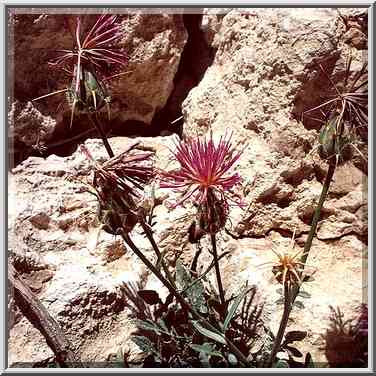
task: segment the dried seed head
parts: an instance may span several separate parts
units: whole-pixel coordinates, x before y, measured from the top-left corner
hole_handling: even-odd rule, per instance
[[[281,253],[274,249],[271,250],[277,255],[277,260],[272,267],[272,271],[275,276],[276,280],[283,285],[288,284],[301,284],[302,280],[301,279],[302,266],[301,257],[303,252],[304,251],[300,250],[294,253],[295,239],[295,230],[290,243],[290,246],[288,252]]]
[[[92,184],[99,202],[98,216],[101,221],[111,233],[117,233],[119,229],[128,232],[132,230],[138,220],[138,204],[142,199],[142,193],[144,186],[150,182],[154,175],[154,173],[151,159],[152,153],[148,152],[139,153],[132,150],[136,145],[133,146],[121,154],[110,159],[101,165],[96,163],[87,149],[83,145],[81,148],[85,155],[92,161],[94,168]]]
[[[226,222],[229,210],[228,205],[225,200],[220,197],[216,197],[215,193],[209,189],[207,200],[200,204],[198,208],[198,220],[200,229],[206,233],[212,234],[216,233],[223,228]]]

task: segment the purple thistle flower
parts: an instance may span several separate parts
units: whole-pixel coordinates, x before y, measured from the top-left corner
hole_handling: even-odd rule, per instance
[[[183,204],[188,199],[198,204],[200,216],[200,226],[206,231],[215,232],[224,225],[228,212],[230,202],[242,206],[241,198],[232,189],[241,182],[240,174],[231,172],[231,170],[242,154],[242,150],[238,151],[232,147],[231,140],[231,136],[222,136],[217,144],[213,140],[212,132],[210,138],[203,140],[198,138],[180,142],[176,146],[176,151],[172,153],[180,165],[178,169],[169,172],[163,171],[160,172],[161,179],[160,188],[171,188],[181,193],[181,197],[173,207]]]
[[[110,65],[119,65],[124,66],[126,63],[125,55],[115,50],[111,45],[121,37],[121,24],[117,22],[117,15],[101,15],[85,36],[82,37],[82,30],[81,19],[78,15],[77,19],[74,39],[75,47],[71,50],[58,50],[62,55],[53,60],[50,64],[59,66],[68,64],[73,72],[75,66],[77,66],[77,79],[76,77],[77,86],[80,80],[79,75],[82,65],[89,64],[95,67],[99,71],[103,71]]]
[[[233,200],[231,196],[238,196],[231,191],[233,187],[240,183],[241,179],[238,173],[231,173],[230,170],[238,160],[242,152],[234,149],[231,144],[231,137],[222,136],[216,146],[213,140],[211,133],[210,138],[205,140],[195,139],[180,142],[176,146],[176,150],[173,155],[180,165],[178,169],[169,172],[161,171],[161,182],[160,186],[163,188],[172,188],[182,193],[181,199],[175,206],[180,205],[189,198],[193,201],[201,204],[208,200],[209,191],[218,194],[221,198],[235,202],[241,205],[241,202]]]

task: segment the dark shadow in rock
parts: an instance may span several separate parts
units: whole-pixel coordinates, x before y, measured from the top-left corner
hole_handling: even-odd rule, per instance
[[[165,106],[156,113],[150,125],[138,120],[121,121],[115,116],[112,120],[108,120],[105,113],[100,113],[103,130],[110,136],[137,137],[153,137],[176,133],[181,135],[183,119],[173,122],[181,116],[181,105],[191,89],[197,85],[212,62],[214,57],[213,51],[207,44],[200,26],[203,14],[188,14],[183,15],[184,24],[188,32],[188,39],[182,55],[178,69],[174,79],[174,88]],[[62,120],[57,127],[48,144],[41,147],[36,146],[32,148],[20,142],[9,148],[10,169],[14,167],[30,156],[47,157],[52,154],[64,157],[70,155],[77,149],[77,145],[89,138],[98,138],[97,132],[89,121],[86,115],[75,115],[72,128],[70,128],[70,110],[65,104],[64,95],[49,96],[49,101],[54,100],[57,104],[62,104],[65,109],[62,115]],[[48,106],[42,100],[39,106]]]
[[[327,74],[335,83],[343,77],[344,73],[340,74],[332,75],[333,71],[340,56],[340,51],[334,51],[332,54],[324,58],[318,58],[306,67],[306,71],[302,73],[301,77],[297,77],[303,84],[295,96],[294,101],[294,107],[291,114],[299,121],[301,121],[306,129],[320,129],[322,125],[322,121],[323,117],[319,109],[314,111],[306,112],[320,105],[329,99],[331,95],[335,94],[335,90],[328,79]],[[327,75],[320,68],[319,63],[323,68]]]
[[[331,313],[330,316],[330,325],[324,336],[325,344],[325,354],[328,360],[330,367],[339,368],[353,368],[368,367],[368,361],[368,306],[362,303],[360,315],[354,318],[346,319],[338,306],[337,309],[330,306]]]
[[[187,13],[183,14],[183,21],[188,33],[188,39],[182,54],[178,70],[174,79],[174,88],[164,108],[157,113],[152,121],[151,128],[156,129],[161,131],[166,130],[181,135],[182,131],[183,119],[180,120],[173,124],[174,120],[179,119],[182,115],[181,106],[192,88],[198,85],[205,73],[208,67],[212,64],[214,57],[214,51],[207,43],[203,32],[200,27],[203,15],[196,13]]]

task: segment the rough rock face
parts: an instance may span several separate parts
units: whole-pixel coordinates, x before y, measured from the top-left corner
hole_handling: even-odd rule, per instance
[[[26,282],[39,297],[52,316],[56,318],[73,344],[80,352],[83,361],[105,361],[104,352],[97,349],[105,347],[106,351],[113,349],[116,341],[124,342],[124,338],[129,335],[129,324],[123,296],[120,288],[123,282],[146,280],[147,270],[125,246],[120,237],[109,234],[100,229],[96,216],[97,207],[95,197],[88,192],[84,182],[90,171],[90,164],[80,152],[76,151],[72,156],[65,158],[52,155],[46,159],[35,157],[31,157],[15,168],[9,176],[9,257]],[[29,336],[30,324],[22,316],[13,314],[15,320],[10,335],[10,363],[26,361],[40,361],[50,356],[50,351],[40,335]],[[167,144],[171,146],[171,138],[140,139],[144,145],[155,148],[163,166],[167,163],[166,157],[168,153]],[[106,160],[106,152],[100,140],[89,140],[85,144],[96,160],[101,161]],[[116,138],[110,140],[116,154],[134,142],[130,139]],[[150,246],[140,234],[140,229],[135,229],[134,239],[144,252],[151,257]],[[41,351],[26,351],[28,359],[25,359],[25,341],[39,341],[38,347]]]
[[[318,64],[333,78],[341,76],[348,51],[352,51],[360,64],[364,52],[358,36],[365,31],[352,25],[343,26],[334,9],[227,9],[218,14],[213,10],[205,10],[201,25],[208,45],[215,49],[215,58],[198,86],[192,90],[183,105],[184,123],[183,132],[187,137],[206,133],[210,128],[216,138],[228,130],[233,132],[233,141],[245,149],[237,168],[243,179],[242,189],[247,205],[246,211],[233,207],[225,230],[218,237],[218,247],[231,253],[221,261],[227,296],[237,292],[245,281],[258,287],[258,303],[264,305],[263,320],[275,334],[282,312],[280,286],[273,277],[270,265],[260,266],[275,259],[272,247],[281,252],[287,251],[294,229],[296,233],[296,250],[303,250],[313,212],[322,188],[327,166],[312,149],[317,145],[319,123],[305,117],[301,119],[301,113],[317,105],[321,95],[328,92],[331,86]],[[84,191],[81,181],[90,172],[90,165],[78,151],[67,157],[29,158],[10,173],[9,232],[10,254],[15,265],[67,333],[85,361],[104,360],[107,354],[128,343],[131,326],[119,287],[126,281],[139,281],[163,294],[163,289],[118,238],[102,231],[98,237],[95,198]],[[306,297],[293,309],[288,330],[307,330],[308,336],[298,348],[303,352],[311,352],[315,362],[327,363],[324,334],[329,325],[330,306],[339,307],[349,319],[357,316],[359,307],[367,295],[367,171],[361,163],[349,162],[337,168],[323,211],[308,261],[315,280],[305,284]],[[179,17],[136,14],[123,19],[125,38],[123,42],[130,55],[130,66],[135,72],[121,79],[129,108],[123,115],[150,121],[153,111],[163,104],[169,93],[179,54],[186,37]],[[156,187],[156,196],[162,204],[154,208],[157,222],[154,228],[157,240],[173,268],[178,256],[188,266],[197,247],[188,242],[187,231],[194,214],[193,207],[169,209],[167,203],[174,195]],[[43,339],[21,315],[16,315],[10,338],[10,362],[25,361],[25,352],[32,362],[52,355]],[[171,168],[168,147],[173,145],[172,137],[142,138],[143,143],[156,149],[156,165],[163,169]],[[86,140],[86,145],[97,160],[102,161],[107,157],[100,140]],[[152,258],[152,250],[136,227],[131,236],[145,253]],[[113,137],[110,141],[117,153],[134,140]],[[200,257],[199,270],[203,270],[212,258],[205,250]],[[359,31],[353,43],[346,37],[353,28]],[[133,90],[146,96],[131,101]],[[203,249],[210,247],[208,239],[203,238]],[[139,107],[137,100],[148,103]],[[164,65],[170,58],[173,66]],[[180,29],[180,37],[172,32]],[[150,17],[157,17],[157,26]],[[160,98],[156,87],[162,88]]]
[[[197,88],[193,89],[183,104],[184,134],[188,137],[206,133],[210,128],[217,136],[228,130],[234,133],[233,140],[246,149],[237,168],[244,180],[243,190],[249,205],[244,213],[234,208],[229,234],[222,239],[222,249],[234,248],[231,258],[222,262],[225,269],[225,286],[230,289],[247,279],[258,286],[267,303],[264,312],[275,332],[283,309],[276,309],[275,302],[278,298],[271,272],[269,281],[256,266],[272,259],[271,246],[281,243],[280,250],[284,251],[295,229],[297,246],[302,249],[309,230],[310,221],[321,190],[327,167],[318,157],[316,152],[308,153],[317,145],[319,122],[301,116],[303,112],[320,104],[322,96],[332,88],[328,78],[324,74],[319,65],[335,80],[343,75],[344,63],[350,50],[356,58],[352,69],[358,69],[367,54],[343,36],[346,29],[338,18],[335,9],[240,9],[226,11],[219,14],[205,13],[202,25],[211,46],[216,49],[215,59]],[[325,356],[318,348],[326,346],[322,336],[328,324],[329,305],[338,306],[353,318],[367,293],[364,283],[367,236],[367,175],[350,162],[337,168],[324,209],[308,263],[314,266],[316,282],[306,286],[312,298],[304,302],[305,312],[297,310],[292,315],[290,329],[303,329],[309,332],[304,347],[309,348],[316,362],[326,362]],[[171,229],[172,239],[176,232]],[[350,9],[347,14],[355,13]]]
[[[112,102],[111,109],[111,120],[120,128],[126,120],[138,121],[150,124],[155,114],[164,107],[174,87],[173,82],[187,38],[187,33],[183,24],[182,15],[166,14],[148,14],[136,10],[119,16],[122,30],[122,35],[115,47],[125,53],[128,65],[115,73],[127,73],[110,80]],[[41,14],[14,14],[10,20],[10,73],[14,83],[11,94],[11,101],[18,100],[25,108],[18,111],[22,114],[26,111],[30,112],[31,100],[40,96],[69,87],[72,78],[61,70],[47,63],[58,56],[57,49],[72,49],[73,41],[67,25],[71,24],[74,31],[76,16],[70,16]],[[58,129],[66,129],[69,125],[70,109],[62,93],[33,102],[35,107],[34,112],[40,112],[44,115],[48,114]],[[24,133],[28,134],[34,129],[31,121],[29,129],[25,129],[24,120],[25,116],[14,116],[15,141],[24,142]],[[89,25],[96,21],[93,14],[81,17]],[[47,144],[48,137],[39,138],[41,144]],[[80,117],[76,115],[76,125],[80,123]],[[82,122],[88,122],[84,115]]]

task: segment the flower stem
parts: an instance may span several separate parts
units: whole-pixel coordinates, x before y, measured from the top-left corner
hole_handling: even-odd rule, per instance
[[[319,221],[322,208],[325,200],[335,171],[336,165],[335,161],[331,160],[329,166],[325,180],[319,200],[313,217],[309,234],[305,244],[304,251],[300,261],[304,264],[302,269],[300,273],[300,277],[302,275],[304,270],[304,266],[309,255],[309,252],[311,248],[314,235],[315,235],[317,226]]]
[[[225,303],[225,296],[221,279],[218,257],[216,240],[216,236],[215,234],[211,234],[211,239],[213,255],[215,266],[216,275],[218,288],[220,297],[221,304],[224,305]]]
[[[284,334],[292,307],[291,300],[291,292],[289,284],[285,282],[284,289],[284,309],[280,324],[277,335],[273,344],[273,347],[266,367],[272,367],[275,360],[276,355],[280,349]]]
[[[153,248],[164,271],[167,277],[167,278],[172,286],[175,287],[175,284],[171,274],[164,260],[163,261],[163,256],[159,249],[158,245],[157,244],[154,239],[152,231],[150,229],[143,219],[142,218],[139,222],[143,229],[145,234]]]
[[[113,158],[114,156],[113,150],[112,149],[109,143],[106,135],[102,128],[102,127],[99,121],[98,120],[96,115],[93,117],[89,112],[87,115],[98,131],[100,135],[107,152],[110,158]]]
[[[189,304],[186,301],[176,289],[169,282],[153,264],[138,248],[133,242],[128,233],[123,230],[121,234],[126,243],[132,250],[169,291],[185,309],[189,311],[192,315],[194,319],[199,320],[204,323],[208,330],[212,331],[222,336],[226,342],[229,348],[235,355],[241,363],[245,366],[249,366],[249,363],[247,359],[233,343],[222,333],[203,317]]]
[[[302,268],[298,277],[302,277],[304,271],[304,267],[308,257],[311,248],[314,235],[315,235],[321,212],[324,203],[335,171],[336,165],[335,161],[333,159],[329,161],[329,166],[326,177],[324,182],[319,200],[312,219],[310,231],[304,247],[304,252],[301,258]],[[296,298],[299,294],[300,288],[300,284],[295,284],[292,288],[290,292],[288,292],[288,301],[286,298],[286,284],[285,287],[285,299],[284,310],[277,335],[277,336],[274,342],[272,351],[268,361],[268,367],[272,366],[275,360],[275,357],[280,347],[287,325],[289,316]]]

